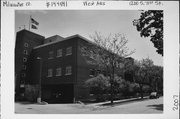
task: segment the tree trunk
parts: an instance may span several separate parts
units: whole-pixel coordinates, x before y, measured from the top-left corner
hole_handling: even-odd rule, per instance
[[[110,86],[111,90],[111,99],[110,97],[111,101],[111,104],[113,104],[113,95],[114,97],[113,93],[113,89],[112,78],[111,80],[111,88]]]
[[[111,82],[111,104],[113,104],[114,92],[114,88],[113,90],[114,86],[113,83],[114,83],[113,79],[114,81],[114,70],[115,70],[113,65],[112,69],[112,73]]]
[[[144,85],[140,84],[140,87],[141,99],[143,99],[143,86]]]

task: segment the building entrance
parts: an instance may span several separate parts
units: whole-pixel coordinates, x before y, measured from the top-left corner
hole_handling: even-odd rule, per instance
[[[49,103],[73,103],[74,92],[73,88],[73,84],[60,84],[58,85],[54,85],[42,86],[42,99],[43,101],[47,101]]]

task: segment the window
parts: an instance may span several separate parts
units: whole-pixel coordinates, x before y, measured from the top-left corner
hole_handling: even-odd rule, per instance
[[[26,55],[28,55],[28,51],[26,50],[25,49],[23,53]]]
[[[27,62],[27,58],[24,57],[23,60],[23,62]]]
[[[29,44],[28,43],[24,43],[24,47],[29,47]]]
[[[26,74],[24,73],[22,73],[22,77],[26,77]]]
[[[56,71],[56,76],[61,76],[62,75],[61,71],[62,72],[61,68],[57,68]]]
[[[23,69],[26,70],[26,65],[23,65]]]
[[[72,53],[72,47],[68,47],[67,49],[66,47],[66,56],[69,55],[73,54]]]
[[[24,80],[22,81],[21,79],[20,84],[20,88],[24,88],[25,86],[25,81]]]
[[[71,66],[67,66],[66,69],[66,75],[71,75],[72,73],[72,67]]]
[[[53,71],[52,69],[48,69],[48,77],[52,77]]]
[[[58,49],[57,52],[57,57],[62,57],[62,49]]]
[[[53,59],[53,51],[51,51],[50,50],[48,59]]]

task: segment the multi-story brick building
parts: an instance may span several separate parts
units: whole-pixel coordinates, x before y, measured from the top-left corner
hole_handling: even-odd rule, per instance
[[[28,60],[30,56],[30,54],[35,46],[38,46],[43,44],[44,38],[43,36],[30,32],[26,30],[21,30],[23,31],[18,32],[16,36],[15,54],[15,90],[16,94],[23,94],[25,85],[25,81],[27,77],[29,70],[27,67],[29,66],[29,62]]]
[[[97,68],[93,63],[88,63],[90,59],[88,60],[81,55],[80,46],[85,44],[88,40],[79,35],[74,35],[66,38],[56,35],[45,39],[44,37],[26,30],[22,30],[17,33],[16,41],[15,56],[15,63],[16,85],[16,93],[18,94],[23,93],[24,89],[24,85],[29,84],[39,84],[39,80],[41,79],[41,83],[42,99],[48,102],[63,102],[67,101],[68,102],[72,102],[77,100],[86,99],[89,97],[89,90],[84,84],[85,81],[90,78],[92,74]]]

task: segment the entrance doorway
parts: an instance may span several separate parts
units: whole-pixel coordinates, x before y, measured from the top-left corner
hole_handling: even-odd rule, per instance
[[[74,92],[73,85],[74,84],[61,84],[57,85],[50,85],[42,86],[42,100],[47,101],[49,103],[73,103]]]

